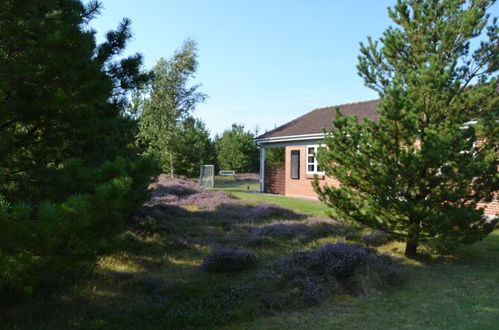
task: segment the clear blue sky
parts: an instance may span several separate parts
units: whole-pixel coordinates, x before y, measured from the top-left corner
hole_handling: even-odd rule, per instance
[[[116,27],[123,17],[131,18],[134,37],[128,48],[128,53],[140,52],[144,56],[146,68],[150,69],[158,59],[170,57],[186,38],[193,38],[199,43],[199,69],[194,82],[202,84],[201,90],[209,96],[205,103],[198,106],[194,114],[203,119],[212,135],[220,133],[234,122],[243,123],[245,127],[252,130],[258,125],[262,133],[297,117],[315,108],[377,98],[377,94],[363,85],[356,68],[360,41],[365,41],[368,35],[377,39],[391,23],[387,14],[387,7],[394,4],[396,0],[312,0],[308,1],[274,0],[143,0],[103,0],[103,12],[92,24],[100,41],[105,32]]]

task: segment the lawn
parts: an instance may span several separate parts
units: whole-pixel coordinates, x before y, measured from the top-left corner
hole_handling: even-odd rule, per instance
[[[321,307],[293,313],[273,316],[242,324],[233,325],[233,329],[320,329],[458,329],[499,329],[499,230],[495,230],[487,239],[470,247],[462,248],[458,254],[451,258],[439,258],[422,262],[406,261],[402,268],[409,278],[403,286],[390,289],[381,294],[353,299],[349,297]],[[397,248],[396,254],[401,255],[401,246],[394,245],[389,247]]]
[[[273,260],[301,251],[315,248],[329,242],[357,240],[336,235],[337,226],[326,219],[319,220],[324,232],[313,231],[312,222],[300,214],[311,214],[315,222],[326,211],[320,202],[251,193],[258,187],[256,182],[218,180],[212,193],[193,194],[194,188],[156,187],[152,203],[129,224],[127,231],[120,237],[121,247],[119,251],[100,260],[97,270],[84,276],[69,289],[55,290],[33,298],[0,306],[0,328],[39,329],[125,329],[204,328],[255,329],[326,329],[337,328],[360,329],[496,329],[499,323],[499,229],[482,242],[463,248],[452,256],[440,256],[427,253],[418,261],[403,259],[401,243],[391,242],[378,248],[396,257],[406,279],[401,285],[381,285],[368,294],[358,296],[339,289],[319,302],[311,303],[301,299],[300,288],[279,279],[279,274],[273,278],[266,277]],[[199,267],[213,246],[228,248],[241,248],[254,250],[259,257],[257,268],[234,274],[218,274],[202,272]],[[253,234],[284,218],[286,226],[301,226],[302,232],[293,231],[293,237],[283,238],[279,236],[257,237]],[[237,198],[230,207],[223,206],[229,196],[218,190],[224,190]],[[294,211],[260,203],[271,202]],[[169,189],[177,195],[164,194]]]
[[[235,197],[243,200],[250,201],[266,202],[275,204],[292,210],[296,212],[320,216],[327,216],[327,207],[322,203],[316,200],[310,199],[291,198],[282,196],[267,194],[262,194],[258,193],[259,187],[259,183],[255,181],[246,182],[242,181],[238,181],[230,177],[224,178],[219,176],[215,182],[215,188],[212,190],[221,190],[229,192]]]

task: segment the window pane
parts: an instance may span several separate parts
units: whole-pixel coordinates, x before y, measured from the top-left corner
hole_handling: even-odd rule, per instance
[[[310,172],[314,172],[314,165],[308,165],[308,171]]]
[[[308,154],[309,154],[313,155],[315,151],[315,148],[311,147],[309,147],[308,150]]]
[[[300,154],[299,150],[295,150],[291,151],[291,178],[294,179],[299,179],[299,162]]]
[[[318,164],[317,166],[317,171],[319,172],[323,172],[323,170]]]
[[[315,157],[313,156],[308,156],[308,163],[314,163]]]

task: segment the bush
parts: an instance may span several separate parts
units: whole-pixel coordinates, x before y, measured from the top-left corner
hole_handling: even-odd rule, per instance
[[[304,221],[291,221],[287,220],[281,221],[275,221],[265,225],[252,227],[252,234],[255,239],[263,237],[282,238],[293,238],[302,241],[309,241],[323,237],[334,236],[344,237],[346,239],[351,239],[357,237],[358,233],[356,229],[352,227],[330,219],[314,218]]]
[[[390,236],[388,233],[381,231],[374,231],[374,232],[362,236],[361,240],[365,245],[370,246],[377,247],[387,243],[390,241]]]
[[[181,197],[185,197],[197,193],[205,191],[205,189],[193,181],[176,178],[173,179],[162,173],[157,179],[155,183],[151,184],[150,188],[154,189],[153,190],[152,195],[154,197],[166,195],[175,195]]]
[[[203,271],[217,273],[228,273],[239,272],[251,268],[256,265],[257,258],[253,251],[249,250],[226,249],[214,250],[213,252],[206,256],[200,268]]]
[[[284,220],[285,221],[275,221],[269,224],[264,225],[255,227],[252,234],[256,237],[261,237],[284,238],[293,238],[298,236],[304,233],[308,228],[307,224],[304,222]]]
[[[296,252],[288,257],[283,257],[275,260],[271,266],[272,271],[264,273],[263,277],[275,278],[282,277],[289,283],[309,283],[298,287],[299,290],[308,290],[301,293],[303,297],[312,297],[316,300],[323,296],[327,286],[330,291],[335,291],[338,284],[348,293],[356,295],[374,291],[383,284],[396,284],[401,282],[402,276],[400,271],[395,265],[391,258],[385,255],[380,255],[373,249],[356,244],[342,243],[330,243],[314,250]]]
[[[310,253],[309,256],[308,268],[313,271],[319,274],[331,275],[338,279],[343,279],[352,277],[356,269],[366,264],[369,260],[369,256],[377,253],[373,250],[356,244],[340,243],[333,244],[329,243]]]
[[[194,205],[199,211],[212,211],[214,216],[229,218],[255,220],[253,221],[264,220],[271,218],[281,218],[296,219],[303,218],[304,215],[296,213],[288,209],[269,203],[264,203],[252,205],[236,200],[224,191],[211,191],[204,188],[192,181],[175,178],[175,179],[168,178],[166,175],[160,175],[155,183],[150,186],[152,191],[151,196],[151,204],[167,204],[185,207]]]
[[[288,218],[296,219],[303,218],[304,215],[293,212],[293,211],[274,204],[268,203],[264,203],[253,206],[249,209],[246,215],[247,218],[255,218],[255,220],[260,220],[272,218]]]
[[[146,160],[135,163],[118,159],[113,162],[108,162],[96,169],[82,169],[78,170],[93,173],[92,181],[84,177],[87,192],[72,195],[61,201],[46,200],[36,205],[21,203],[10,203],[0,196],[0,290],[22,295],[31,293],[40,285],[49,286],[62,284],[70,272],[80,270],[94,264],[98,256],[111,251],[114,237],[120,230],[125,220],[147,197],[146,189],[152,168]],[[71,173],[77,166],[78,162],[70,161],[67,170]],[[64,166],[60,170],[62,183],[68,174]],[[52,185],[57,188],[57,181]]]

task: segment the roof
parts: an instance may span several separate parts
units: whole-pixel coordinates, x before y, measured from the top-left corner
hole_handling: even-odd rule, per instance
[[[323,129],[331,130],[332,126],[332,122],[336,116],[336,109],[339,108],[344,115],[355,115],[360,119],[368,118],[370,120],[376,120],[380,117],[377,111],[377,106],[380,100],[371,100],[367,101],[346,104],[315,109],[302,116],[295,119],[285,124],[263,134],[257,137],[256,140],[270,138],[275,138],[280,137],[323,133]]]

